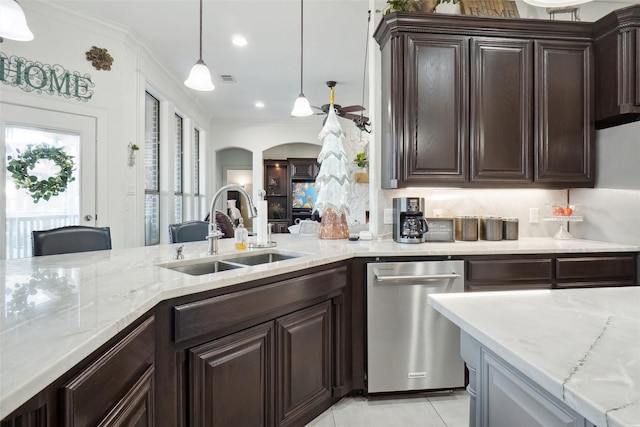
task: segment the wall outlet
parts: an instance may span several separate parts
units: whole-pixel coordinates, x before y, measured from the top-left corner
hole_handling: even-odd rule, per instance
[[[384,214],[383,223],[386,224],[393,224],[393,209],[384,209]]]
[[[535,224],[539,223],[539,208],[530,208],[529,213],[529,223],[531,224]]]

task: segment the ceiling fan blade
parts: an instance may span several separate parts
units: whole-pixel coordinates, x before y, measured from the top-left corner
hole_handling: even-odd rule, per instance
[[[367,110],[363,107],[358,105],[353,105],[349,106],[343,107],[342,106],[341,111],[347,113],[361,111]]]
[[[347,113],[340,116],[351,120],[358,120],[363,122],[364,123],[368,123],[369,119],[368,117],[359,115],[360,114],[353,114]]]

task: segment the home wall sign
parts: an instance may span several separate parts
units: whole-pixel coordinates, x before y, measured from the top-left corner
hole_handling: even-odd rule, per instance
[[[6,85],[17,87],[26,92],[46,93],[50,95],[57,94],[66,98],[74,98],[79,101],[87,102],[95,93],[90,89],[95,86],[89,74],[82,75],[76,71],[70,71],[59,65],[50,65],[16,56],[8,56],[0,51],[0,82]]]

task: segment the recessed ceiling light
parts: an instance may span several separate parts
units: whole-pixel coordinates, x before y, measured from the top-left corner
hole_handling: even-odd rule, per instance
[[[255,105],[256,108],[264,108],[265,106],[264,102],[260,101],[256,101],[254,105]]]
[[[244,36],[240,35],[234,35],[232,38],[232,43],[237,46],[242,47],[247,45],[247,41]]]

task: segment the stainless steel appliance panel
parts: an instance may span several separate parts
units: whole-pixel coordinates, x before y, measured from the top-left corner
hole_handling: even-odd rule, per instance
[[[460,356],[459,328],[427,304],[427,296],[433,293],[464,292],[464,261],[425,261],[423,262],[371,263],[367,266],[367,371],[369,393],[416,390],[443,389],[464,387],[464,363]]]

